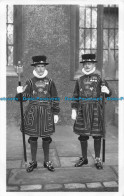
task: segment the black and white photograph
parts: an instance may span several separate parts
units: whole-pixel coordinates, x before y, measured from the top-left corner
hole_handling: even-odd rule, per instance
[[[123,88],[124,76],[123,62],[124,38],[124,27],[122,19],[124,18],[124,5],[123,1],[108,1],[71,1],[67,2],[61,1],[57,2],[43,1],[20,2],[12,1],[1,1],[0,46],[0,77],[1,91],[0,95],[1,137],[1,146],[0,159],[1,175],[0,179],[1,185],[1,195],[10,194],[21,192],[26,195],[35,192],[39,192],[51,194],[55,192],[62,193],[81,193],[85,194],[92,193],[96,196],[99,192],[109,194],[117,194],[124,195],[123,182],[124,166],[123,145],[124,135],[123,130],[124,124],[123,120],[124,110],[124,92]]]

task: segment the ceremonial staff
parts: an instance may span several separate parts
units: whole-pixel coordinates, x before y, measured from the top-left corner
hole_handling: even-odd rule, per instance
[[[21,116],[21,126],[22,132],[23,146],[24,154],[25,166],[27,169],[27,161],[26,146],[25,138],[24,123],[23,108],[23,94],[21,93],[19,93],[20,102]],[[21,76],[20,78],[22,71],[23,73],[23,66],[22,66],[20,61],[18,61],[17,69],[18,79],[18,85],[21,86]]]
[[[103,114],[102,112],[103,123],[102,121],[103,125],[102,123],[103,133],[103,137],[102,150],[102,162],[105,162],[105,138],[106,134],[105,121],[105,93],[102,93],[102,103],[103,109],[102,107],[103,112],[102,110]],[[104,87],[105,83],[105,80],[103,80],[102,84]]]

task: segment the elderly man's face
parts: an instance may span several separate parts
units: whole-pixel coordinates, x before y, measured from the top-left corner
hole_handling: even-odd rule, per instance
[[[43,64],[39,64],[35,66],[35,70],[37,73],[37,74],[41,76],[41,74],[42,76],[45,70],[46,70],[46,66]]]
[[[83,68],[84,66],[84,70],[87,72],[90,72],[95,66],[95,64],[91,62],[85,62]]]

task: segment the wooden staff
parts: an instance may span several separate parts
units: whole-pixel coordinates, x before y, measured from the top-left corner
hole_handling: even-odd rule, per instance
[[[27,161],[26,146],[25,138],[24,123],[23,108],[23,94],[21,93],[19,93],[20,103],[21,117],[21,126],[22,132],[23,146],[24,154],[25,166],[27,169]],[[18,61],[17,71],[18,77],[18,85],[21,86],[21,76],[20,78],[22,71],[23,73],[23,66],[22,66],[20,61]]]
[[[105,139],[106,134],[105,123],[105,93],[102,93],[102,101],[103,109],[102,107],[103,111],[103,115],[102,113],[103,117],[103,126],[102,124],[103,130],[103,136],[102,149],[102,162],[105,162],[105,145],[106,137]],[[105,79],[102,84],[103,87],[105,84]]]

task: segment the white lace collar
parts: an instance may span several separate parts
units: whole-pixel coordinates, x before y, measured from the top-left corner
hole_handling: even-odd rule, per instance
[[[94,67],[90,72],[86,72],[83,67],[82,71],[85,75],[89,75],[95,71],[96,69],[96,67]]]
[[[40,76],[40,74],[39,76],[35,70],[33,70],[33,75],[38,78],[43,78],[47,76],[48,75],[48,71],[46,69],[43,74],[43,75]]]

